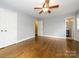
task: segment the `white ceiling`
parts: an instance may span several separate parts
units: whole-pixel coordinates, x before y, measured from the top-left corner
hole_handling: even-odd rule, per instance
[[[0,0],[0,5],[5,6],[3,7],[10,8],[16,10],[18,10],[24,12],[29,15],[32,16],[40,16],[36,10],[34,10],[34,6],[37,4],[42,4],[44,2],[40,0]],[[79,10],[79,0],[56,0],[56,2],[61,6],[59,8],[53,11],[52,12],[50,15],[59,15],[67,13],[75,12],[75,11]],[[50,0],[52,1],[54,0]]]

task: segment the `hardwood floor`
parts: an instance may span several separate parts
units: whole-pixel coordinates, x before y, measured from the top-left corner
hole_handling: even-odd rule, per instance
[[[46,37],[39,37],[41,36],[33,38],[32,38],[28,40],[15,44],[4,48],[0,50],[0,57],[3,58],[30,58],[28,57],[33,58],[53,58],[58,57],[56,58],[61,57],[79,57],[79,42],[73,40],[65,39],[67,40],[63,39],[54,38]]]

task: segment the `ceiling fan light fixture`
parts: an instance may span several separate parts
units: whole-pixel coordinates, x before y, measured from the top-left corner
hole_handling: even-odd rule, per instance
[[[37,9],[42,10],[38,13],[40,14],[44,12],[45,13],[46,12],[51,13],[51,11],[49,10],[56,8],[60,7],[59,6],[56,2],[54,4],[54,1],[51,5],[49,1],[50,0],[43,0],[45,1],[43,5],[41,6],[43,7],[37,7],[33,9]]]
[[[46,12],[50,9],[48,8],[43,8],[43,11]]]

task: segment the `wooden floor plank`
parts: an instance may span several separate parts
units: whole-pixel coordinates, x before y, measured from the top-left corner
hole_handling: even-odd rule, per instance
[[[19,43],[6,47],[5,48],[0,50],[0,57],[3,58],[30,58],[28,57],[33,58],[47,58],[45,57],[49,58],[62,57],[79,57],[79,42],[75,41],[75,40],[61,39],[56,38],[44,37],[40,36],[38,37],[29,39]]]

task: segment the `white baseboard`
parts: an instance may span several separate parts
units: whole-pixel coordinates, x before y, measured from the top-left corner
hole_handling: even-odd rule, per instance
[[[24,39],[18,41],[17,39],[15,42],[11,42],[11,43],[5,45],[1,45],[0,48],[4,48],[17,43],[27,40],[34,37],[35,36],[32,36],[28,37]]]
[[[79,42],[79,40],[76,40],[75,38],[75,40]]]
[[[32,37],[28,37],[24,39],[18,41],[15,43],[18,43],[29,39],[34,37],[36,36],[30,36]]]
[[[34,37],[36,36],[31,36],[29,37],[28,37],[24,39],[14,42],[11,43],[6,45],[0,46],[0,48],[4,48],[11,45],[24,41]],[[48,35],[42,35],[44,36],[53,38],[57,38],[66,39],[66,37],[61,37]],[[78,41],[79,43],[79,40],[75,40]]]
[[[57,38],[66,39],[66,37],[62,37],[56,36],[46,35],[42,35],[48,37]]]
[[[15,42],[5,43],[1,44],[0,47],[0,48],[4,48],[11,45],[15,44],[16,40]]]
[[[42,35],[44,36],[54,38],[66,39],[66,37],[60,37],[56,36],[46,35]],[[79,40],[75,40],[77,39],[74,40],[79,42]]]

